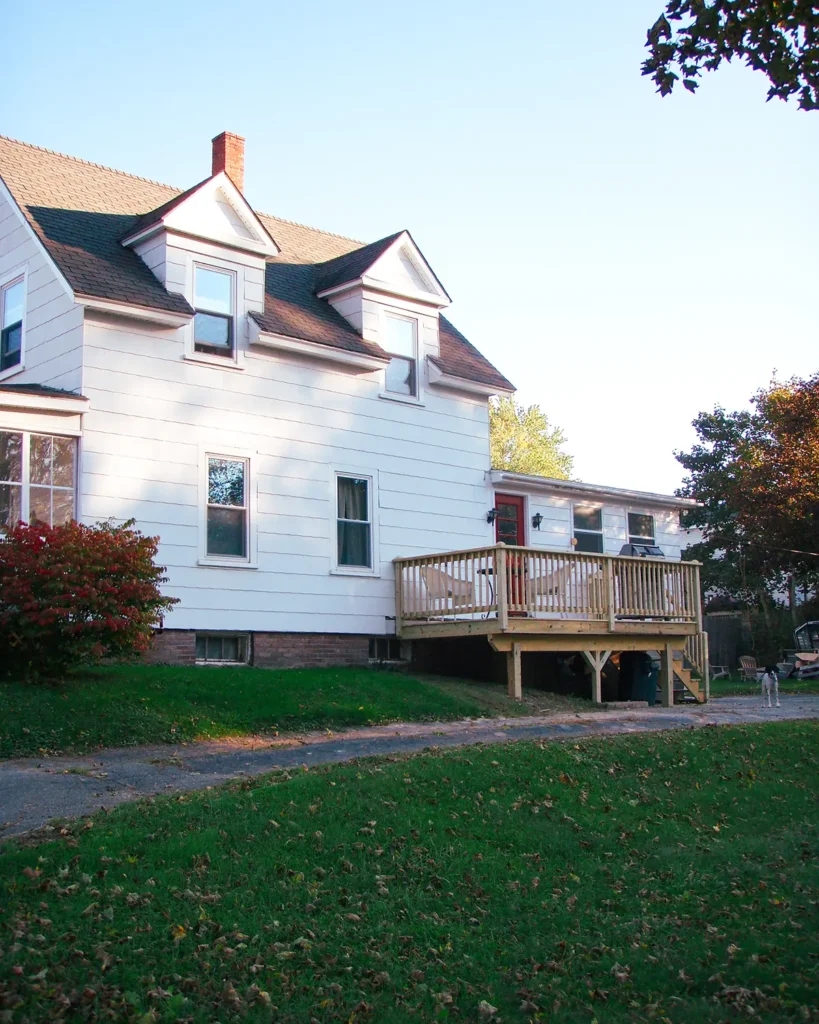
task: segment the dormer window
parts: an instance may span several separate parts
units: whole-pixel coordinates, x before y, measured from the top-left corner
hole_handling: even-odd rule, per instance
[[[234,305],[235,277],[233,273],[198,265],[194,266],[194,306],[196,313],[194,320],[194,348],[196,352],[233,358],[235,342],[235,309]]]
[[[392,357],[385,371],[385,391],[391,394],[415,397],[418,395],[417,377],[417,320],[390,314],[385,314],[385,337],[382,347]]]

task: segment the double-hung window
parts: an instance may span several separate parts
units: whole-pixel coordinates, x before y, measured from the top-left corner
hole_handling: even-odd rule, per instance
[[[13,527],[18,521],[41,522],[51,525],[59,525],[71,519],[75,513],[76,441],[71,438],[22,432],[0,431],[0,531]]]
[[[382,347],[391,357],[385,372],[385,389],[387,393],[412,397],[418,396],[417,366],[417,321],[413,319],[385,313],[385,339]]]
[[[575,550],[580,552],[603,553],[604,549],[603,540],[602,509],[589,506],[573,505]]]
[[[208,455],[207,464],[206,556],[220,559],[247,560],[249,545],[249,460]]]
[[[628,524],[629,544],[655,545],[655,533],[654,516],[647,514],[628,512]]]
[[[371,510],[371,479],[341,475],[336,478],[337,484],[337,562],[339,567],[367,570],[373,568],[372,521]]]
[[[196,265],[194,269],[194,307],[196,311],[194,319],[194,351],[233,359],[235,347],[235,308],[234,303],[235,277],[233,273]]]
[[[0,290],[0,373],[21,363],[22,348],[23,321],[25,302],[25,281],[22,277],[4,286]]]

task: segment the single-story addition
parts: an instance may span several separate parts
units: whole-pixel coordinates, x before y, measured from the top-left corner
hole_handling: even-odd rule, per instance
[[[611,652],[652,651],[661,654],[664,701],[671,702],[675,680],[701,698],[708,679],[696,564],[683,562],[682,499],[495,471],[489,465],[489,397],[513,393],[513,386],[444,316],[451,298],[406,229],[367,245],[253,210],[243,194],[244,140],[227,132],[213,140],[211,175],[185,191],[9,139],[0,140],[0,527],[18,520],[135,520],[142,531],[159,537],[168,593],[179,600],[156,639],[153,658],[178,663],[237,663],[271,666],[362,664],[462,640],[505,654],[511,693],[520,696],[522,656],[545,651],[582,652],[592,670],[592,696],[601,699],[601,670]]]

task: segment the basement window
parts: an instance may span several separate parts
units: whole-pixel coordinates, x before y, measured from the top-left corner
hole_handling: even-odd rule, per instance
[[[369,660],[372,662],[397,662],[405,660],[402,656],[400,639],[393,637],[378,637],[369,639]]]
[[[201,634],[196,634],[196,660],[197,664],[232,665],[246,664],[249,659],[249,636],[245,634]]]

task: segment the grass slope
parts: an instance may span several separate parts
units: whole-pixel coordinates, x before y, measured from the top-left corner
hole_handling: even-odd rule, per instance
[[[0,682],[3,713],[0,722],[0,758],[61,751],[86,752],[103,747],[209,739],[282,730],[365,725],[404,720],[451,719],[485,714],[485,705],[462,687],[456,690],[401,674],[369,669],[315,669],[276,671],[260,669],[118,665],[90,671],[55,688]]]
[[[744,1017],[770,1022],[816,1020],[819,880],[816,859],[817,723],[798,722],[593,740],[576,745],[520,743],[276,774],[217,790],[127,805],[76,830],[76,837],[24,848],[0,847],[0,1007],[11,1021],[71,1020],[353,1022],[488,1020],[581,1022],[720,1021]]]

